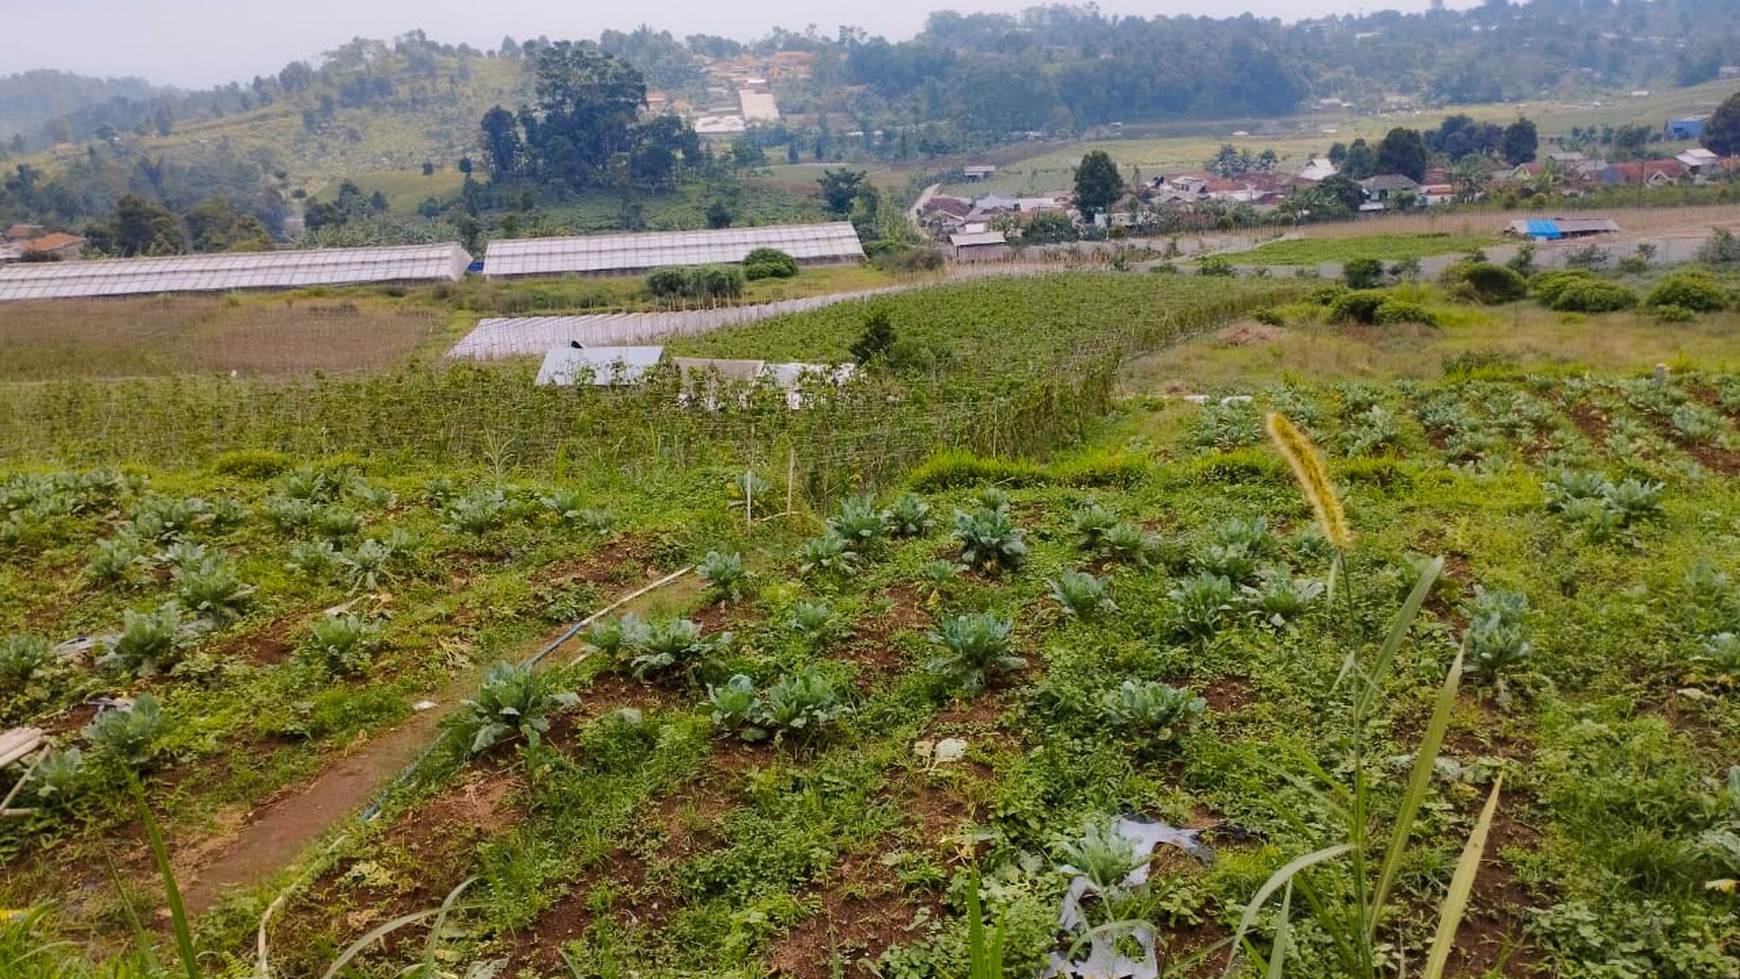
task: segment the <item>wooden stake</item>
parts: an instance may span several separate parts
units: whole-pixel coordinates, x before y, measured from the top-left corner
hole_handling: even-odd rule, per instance
[[[796,462],[795,444],[788,448],[788,485],[786,513],[794,513],[795,470]]]

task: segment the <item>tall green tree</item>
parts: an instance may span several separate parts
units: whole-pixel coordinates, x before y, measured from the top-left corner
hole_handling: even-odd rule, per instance
[[[1422,180],[1428,163],[1428,153],[1422,134],[1417,130],[1395,127],[1388,132],[1376,150],[1376,172],[1382,174],[1402,174],[1416,181]]]
[[[1097,150],[1086,153],[1075,173],[1075,204],[1085,214],[1102,212],[1113,204],[1123,193],[1123,178],[1117,166],[1106,151]]]
[[[1527,118],[1521,118],[1504,129],[1500,144],[1500,153],[1507,162],[1514,166],[1533,161],[1536,157],[1539,142],[1536,124]]]
[[[854,201],[865,184],[867,173],[843,168],[828,168],[818,180],[825,209],[829,215],[838,219],[844,219],[851,214]]]
[[[1723,101],[1705,123],[1702,139],[1703,145],[1708,149],[1722,156],[1740,155],[1740,91]]]
[[[123,257],[147,255],[173,255],[186,251],[186,241],[180,223],[167,208],[156,202],[137,194],[128,194],[119,200],[112,230],[106,236],[99,232],[99,238],[106,237],[111,241],[113,250]]]

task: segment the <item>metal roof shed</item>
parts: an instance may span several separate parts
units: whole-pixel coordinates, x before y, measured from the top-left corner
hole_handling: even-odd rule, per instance
[[[566,346],[552,349],[547,353],[536,380],[537,385],[571,386],[583,383],[599,386],[635,383],[662,360],[664,347],[660,346],[588,347]]]

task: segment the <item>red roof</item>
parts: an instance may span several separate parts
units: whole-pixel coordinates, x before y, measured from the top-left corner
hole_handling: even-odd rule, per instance
[[[972,211],[972,202],[950,197],[936,197],[928,201],[923,209],[925,214],[946,213],[956,217],[965,217]]]
[[[1613,170],[1619,173],[1626,182],[1646,182],[1659,175],[1668,179],[1679,179],[1685,175],[1685,169],[1677,160],[1665,159],[1640,162],[1619,163],[1613,165]]]
[[[75,235],[64,233],[52,233],[37,239],[26,241],[22,247],[26,252],[45,252],[59,250],[77,244],[83,244],[84,238]]]

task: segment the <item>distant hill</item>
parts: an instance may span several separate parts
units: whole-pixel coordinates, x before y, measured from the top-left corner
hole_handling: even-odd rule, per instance
[[[0,77],[0,143],[10,142],[16,135],[25,135],[27,140],[44,135],[54,120],[70,116],[87,107],[117,99],[130,100],[145,100],[171,92],[137,78],[104,79],[78,75],[70,72],[49,70],[35,70]]]

